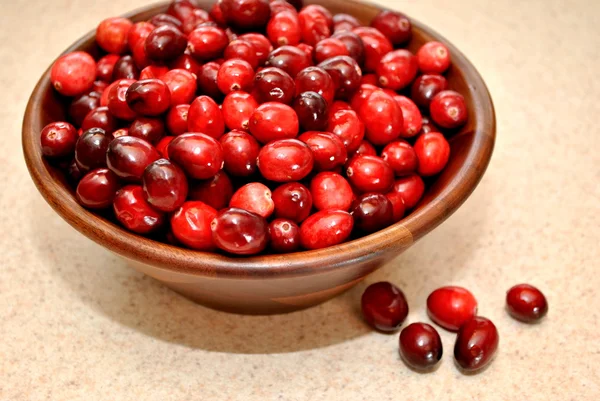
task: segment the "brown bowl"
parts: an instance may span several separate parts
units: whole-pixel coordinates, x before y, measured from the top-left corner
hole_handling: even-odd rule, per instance
[[[449,217],[470,195],[480,180],[490,160],[495,140],[495,116],[492,101],[483,80],[473,66],[461,52],[441,36],[421,23],[413,20],[413,38],[408,48],[414,52],[426,41],[437,40],[447,45],[453,57],[453,64],[447,75],[449,86],[463,94],[468,105],[469,119],[468,124],[450,138],[451,156],[447,167],[431,186],[416,209],[399,223],[371,235],[329,248],[283,255],[268,255],[245,258],[235,258],[185,249],[152,240],[126,231],[117,225],[81,207],[77,202],[62,172],[48,164],[40,152],[39,132],[49,122],[66,119],[66,104],[50,85],[50,68],[42,76],[32,94],[25,113],[22,134],[23,149],[29,171],[40,193],[62,218],[87,237],[128,260],[134,268],[160,281],[177,292],[197,302],[215,308],[239,313],[258,314],[287,312],[312,306],[338,295],[402,252]],[[336,13],[350,13],[366,24],[381,10],[377,6],[345,0],[309,1],[305,3],[319,3]],[[96,56],[100,53],[94,42],[94,32],[90,32],[65,51],[85,50]],[[167,9],[167,2],[138,10],[125,15],[135,21],[141,21]],[[205,9],[213,3],[209,0],[200,0]]]

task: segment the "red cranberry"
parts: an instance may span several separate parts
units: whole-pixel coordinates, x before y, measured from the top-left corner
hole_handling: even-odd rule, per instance
[[[454,91],[446,90],[445,91],[439,92],[432,100],[430,104],[430,113],[432,118],[435,123],[444,128],[456,128],[464,125],[468,117],[468,113],[464,97],[460,94]]]
[[[258,60],[259,65],[263,65],[267,60],[271,51],[274,50],[269,40],[264,35],[257,33],[246,33],[248,34],[241,35],[238,39],[246,41],[250,43],[254,46],[256,56]]]
[[[168,130],[172,135],[177,136],[189,131],[188,124],[188,113],[190,106],[186,104],[180,104],[170,109],[166,117],[166,125]]]
[[[413,209],[421,199],[425,190],[425,186],[423,180],[419,175],[413,174],[396,180],[392,192],[400,194],[400,195],[403,200],[406,209]]]
[[[270,247],[272,251],[279,253],[287,253],[297,251],[300,245],[300,230],[297,224],[291,220],[285,219],[276,219],[271,222],[269,226]]]
[[[232,59],[224,62],[220,68],[217,77],[217,84],[220,90],[225,94],[227,94],[233,91],[240,90],[249,92],[252,88],[254,77],[254,71],[251,65],[246,61],[239,59]]]
[[[333,170],[344,165],[347,159],[347,154],[346,149],[341,139],[335,135],[327,132],[308,131],[301,135],[298,139],[307,144],[313,153],[315,170],[320,171],[324,171]]]
[[[341,40],[334,38],[327,38],[318,42],[315,47],[315,59],[318,64],[330,58],[338,56],[350,56],[350,53],[347,48],[345,44]]]
[[[337,33],[343,31],[351,31],[355,28],[360,27],[362,24],[353,16],[345,13],[341,13],[333,16],[334,30]]]
[[[179,242],[192,249],[203,251],[212,251],[215,247],[212,237],[211,227],[211,223],[217,214],[216,210],[210,206],[200,201],[186,201],[171,217],[171,227],[173,234]]]
[[[402,112],[403,120],[403,130],[400,136],[407,138],[412,137],[416,135],[421,131],[422,127],[422,116],[417,105],[413,101],[408,98],[404,96],[399,95],[395,95],[394,98],[396,102],[399,106]]]
[[[373,145],[384,145],[397,138],[403,132],[403,121],[402,110],[393,97],[382,91],[376,90],[369,96],[367,101],[363,103],[360,109],[359,114],[365,125],[365,136]]]
[[[330,172],[321,172],[314,177],[311,182],[310,190],[314,203],[314,207],[318,210],[326,210],[330,209],[348,211],[352,203],[354,196],[351,186],[345,178],[338,173]]]
[[[548,305],[544,294],[537,288],[527,284],[520,284],[511,288],[507,293],[506,299],[507,309],[511,316],[518,320],[525,322],[535,322],[540,320],[548,313]]]
[[[282,185],[275,189],[272,195],[275,209],[275,216],[278,218],[288,219],[293,221],[299,223],[306,219],[310,214],[312,206],[312,195],[307,187],[297,182],[291,182]]]
[[[145,44],[145,51],[147,55],[151,60],[168,62],[174,60],[183,54],[188,44],[188,41],[183,33],[178,28],[171,25],[162,25],[164,26],[159,26],[150,33],[146,39]]]
[[[226,21],[222,11],[220,1],[216,1],[212,6],[209,12],[209,14],[212,20],[219,25],[222,26],[226,25],[227,21]]]
[[[340,138],[344,144],[349,155],[350,154],[358,149],[365,134],[365,130],[363,122],[358,117],[357,113],[351,110],[340,110],[334,113],[330,113],[327,131],[331,132]]]
[[[421,131],[422,133],[435,132],[441,132],[441,129],[434,124],[429,117],[425,116],[422,116],[422,124]]]
[[[169,90],[171,95],[170,107],[182,104],[187,104],[191,103],[195,96],[197,88],[196,77],[191,73],[182,69],[174,69],[165,73],[160,79],[165,83]]]
[[[392,191],[386,194],[387,198],[391,202],[393,210],[393,223],[400,221],[404,216],[406,209],[402,196],[400,193]]]
[[[148,166],[145,170],[142,177],[142,184],[146,201],[153,207],[158,210],[165,212],[172,212],[179,208],[185,202],[188,191],[188,184],[184,172],[176,165],[165,159],[159,159]]]
[[[331,105],[329,109],[329,115],[331,116],[339,111],[344,110],[353,110],[349,104],[345,102],[340,100],[335,100]]]
[[[133,25],[131,21],[125,18],[117,17],[104,19],[98,26],[96,32],[96,42],[102,49],[109,53],[119,54],[124,53],[127,49],[127,42],[129,31]]]
[[[144,140],[133,136],[124,136],[115,139],[110,143],[106,152],[106,162],[109,168],[119,177],[129,181],[140,181],[147,166],[160,158],[160,154],[151,144]]]
[[[133,25],[129,31],[127,40],[129,48],[132,52],[134,48],[140,43],[144,43],[149,34],[156,28],[152,23],[144,21],[133,24]]]
[[[437,174],[443,170],[449,160],[450,152],[450,147],[447,141],[442,134],[435,132],[429,132],[431,133],[422,134],[415,143],[414,150],[418,159],[418,173],[423,176],[431,176]]]
[[[308,59],[312,65],[314,58],[314,47],[309,45],[305,43],[301,43],[296,46],[296,47],[304,52],[308,58]]]
[[[222,112],[221,110],[214,100],[205,95],[197,97],[190,106],[188,113],[188,125],[190,131],[202,133],[216,139],[220,138],[223,134],[225,130],[225,124]]]
[[[151,18],[149,22],[157,27],[166,26],[177,28],[178,30],[182,30],[183,25],[181,21],[175,17],[164,13],[160,13],[155,15]]]
[[[383,56],[376,70],[377,74],[379,77],[379,82],[382,87],[391,89],[395,91],[403,89],[411,83],[415,78],[417,74],[418,68],[417,58],[409,51],[404,49],[400,49],[391,52]]]
[[[118,177],[111,171],[105,168],[100,168],[87,173],[81,180],[77,186],[76,195],[78,202],[85,207],[89,209],[104,209],[111,206],[116,193],[120,186]]]
[[[132,56],[124,55],[116,62],[113,70],[112,81],[123,80],[134,80],[138,79],[140,72]]]
[[[312,61],[305,51],[293,46],[281,46],[270,53],[267,63],[271,66],[279,68],[285,71],[294,79],[298,73],[304,69],[312,65]]]
[[[117,129],[118,123],[117,121],[109,111],[108,107],[98,107],[87,114],[83,121],[81,125],[81,130],[86,131],[92,128],[100,128],[108,133],[112,133]]]
[[[254,92],[257,96],[257,100],[261,103],[270,102],[278,102],[286,104],[291,104],[294,97],[295,86],[294,81],[289,74],[279,68],[269,67],[257,73],[254,79]]]
[[[229,206],[235,208],[243,209],[259,215],[267,219],[274,211],[274,203],[272,199],[272,194],[270,189],[261,183],[253,182],[243,186],[234,193],[230,201]]]
[[[382,57],[387,54],[393,51],[393,45],[380,31],[374,28],[366,27],[360,27],[353,30],[353,32],[361,38],[365,47],[365,71],[370,72],[376,71]]]
[[[42,154],[47,157],[61,157],[71,155],[74,153],[76,144],[78,139],[77,131],[74,126],[66,122],[55,122],[47,125],[41,130],[41,142]]]
[[[427,311],[429,316],[435,323],[448,330],[453,331],[457,331],[465,322],[474,317],[477,313],[477,302],[473,294],[464,288],[455,286],[445,286],[437,289],[431,293],[427,299]]]
[[[169,66],[171,69],[184,70],[196,76],[200,75],[200,72],[202,65],[193,58],[190,54],[184,53],[172,62]]]
[[[106,166],[106,154],[109,144],[113,139],[112,135],[99,128],[91,128],[82,134],[77,141],[75,148],[75,160],[80,171],[85,172]]]
[[[255,48],[250,42],[243,40],[236,39],[236,40],[231,41],[224,51],[224,56],[225,60],[234,59],[240,59],[245,61],[250,64],[253,69],[256,69],[259,65],[258,57],[257,57]]]
[[[250,135],[244,132],[238,131],[232,131],[220,138],[220,142],[223,149],[224,165],[224,169],[231,174],[237,176],[248,176],[253,174],[257,170],[256,161],[260,150],[260,146],[256,140]]]
[[[271,11],[270,12],[269,0],[220,0],[220,6],[226,21],[237,28],[243,30],[263,30],[269,20]]]
[[[135,83],[135,80],[125,79],[117,81],[116,85],[112,85],[108,90],[108,103],[107,105],[109,110],[112,115],[120,119],[130,121],[136,119],[137,113],[128,106],[126,94],[131,85]]]
[[[300,242],[303,247],[310,250],[324,248],[340,244],[346,240],[351,234],[353,227],[353,218],[349,213],[339,210],[322,210],[308,217],[302,224],[300,228]]]
[[[275,102],[268,102],[261,105],[255,110],[250,119],[249,129],[253,136],[260,142],[265,143],[278,139],[295,138],[299,130],[299,123],[297,113],[289,106]]]
[[[487,366],[492,360],[496,352],[499,341],[499,336],[495,325],[488,319],[484,317],[473,317],[464,323],[458,332],[454,350],[455,360],[462,369],[467,372],[475,372]]]
[[[227,174],[223,171],[219,171],[213,178],[193,183],[189,192],[189,200],[201,201],[217,210],[220,210],[227,207],[233,195],[233,185]]]
[[[269,39],[274,45],[279,46],[290,45],[294,46],[300,43],[301,39],[301,30],[298,16],[295,10],[293,11],[282,11],[274,15],[270,20],[267,26],[267,35]]]
[[[358,89],[353,95],[350,100],[350,104],[352,109],[358,113],[363,105],[367,102],[368,98],[375,92],[381,90],[376,85],[366,84],[361,84]]]
[[[415,151],[409,143],[403,140],[398,140],[388,144],[382,151],[381,158],[387,162],[394,171],[396,176],[404,176],[412,174],[416,171],[418,163],[418,159]]]
[[[356,227],[360,228],[363,232],[371,233],[379,230],[391,225],[394,221],[393,205],[385,195],[377,193],[368,193],[359,196],[353,203],[351,207],[351,213],[354,219]]]
[[[165,127],[162,119],[154,118],[138,117],[132,124],[126,134],[143,139],[151,143],[156,143],[164,135],[165,131]]]
[[[406,299],[402,291],[394,285],[388,282],[377,282],[367,287],[362,296],[361,301],[362,313],[364,318],[367,323],[376,329],[385,332],[393,332],[400,328],[400,327],[408,315],[409,309]]]
[[[157,150],[163,158],[168,159],[169,159],[168,152],[168,146],[170,143],[175,137],[173,136],[164,136],[164,137],[160,139],[158,143],[156,144],[156,148]]]
[[[218,141],[208,135],[200,133],[187,133],[176,137],[169,145],[168,152],[171,160],[181,166],[190,177],[197,179],[207,179],[215,176],[222,167],[223,163],[222,149]]]
[[[233,130],[247,130],[249,126],[249,121],[253,113],[258,106],[258,104],[254,98],[248,93],[239,91],[235,91],[227,95],[224,100],[222,106],[222,110],[225,123],[227,127]]]
[[[409,19],[403,14],[395,11],[383,10],[371,21],[371,26],[379,31],[390,40],[391,43],[396,46],[401,45],[409,41],[412,35],[412,27]]]
[[[271,18],[282,12],[291,12],[297,15],[297,9],[289,2],[285,0],[270,0]]]
[[[345,46],[348,51],[350,56],[359,64],[363,64],[365,57],[365,47],[363,42],[361,38],[355,33],[350,30],[344,31],[337,32],[331,37],[341,41]]]
[[[165,73],[166,74],[169,71],[168,67],[164,66],[159,66],[151,65],[146,67],[140,72],[140,76],[139,79],[141,80],[156,79],[161,79]]]
[[[331,36],[333,25],[333,18],[330,12],[325,8],[319,5],[308,5],[299,12],[298,17],[299,18],[303,41],[312,46],[315,46],[320,41]]]
[[[96,93],[102,94],[109,84],[103,81],[97,80],[93,83],[91,91],[94,92],[98,92]]]
[[[325,129],[328,123],[327,102],[322,96],[315,92],[304,92],[299,95],[294,102],[293,107],[296,113],[300,123],[303,129],[311,131],[312,130],[316,131]]]
[[[365,140],[363,140],[358,148],[353,154],[352,156],[362,155],[366,155],[377,156],[377,152],[376,150],[371,143]],[[382,157],[383,159],[383,154]]]
[[[378,78],[376,74],[366,74],[365,76],[364,74],[361,80],[361,86],[366,85],[378,86]]]
[[[307,176],[312,170],[314,163],[313,155],[309,147],[302,142],[296,139],[284,139],[273,141],[264,146],[259,153],[257,164],[262,176],[271,181],[282,182],[297,181]]]
[[[325,70],[331,77],[336,88],[336,97],[344,99],[344,98],[348,98],[359,88],[362,75],[361,70],[355,60],[348,56],[338,56],[329,59],[319,64],[319,67]]]
[[[318,67],[308,67],[300,72],[295,78],[296,95],[300,95],[302,93],[311,91],[319,94],[325,99],[328,105],[333,104],[335,92],[335,87],[330,75],[323,69]]]
[[[377,192],[386,193],[391,189],[394,183],[394,173],[390,166],[381,157],[360,155],[352,158],[348,165],[347,172],[347,176],[349,180],[355,188],[362,192]]]
[[[236,208],[229,208],[221,210],[211,224],[211,228],[214,242],[219,248],[230,253],[241,255],[250,255],[259,253],[265,249],[268,243],[269,238],[268,229],[268,223],[263,217],[245,210]]]
[[[158,79],[148,79],[135,82],[128,87],[126,94],[126,100],[128,105],[133,111],[146,116],[157,116],[165,112],[170,107],[171,101],[171,93],[168,86],[162,81]]]
[[[424,73],[431,74],[443,74],[449,67],[451,62],[450,57],[450,52],[444,44],[434,41],[426,43],[417,51],[418,65],[419,69]]]
[[[201,26],[192,31],[188,36],[188,48],[192,56],[197,59],[202,61],[215,59],[221,57],[229,43],[227,35],[223,29],[217,27]]]
[[[50,77],[53,87],[61,94],[67,96],[75,96],[80,95],[88,91],[93,85],[96,75],[96,62],[87,52],[77,51],[62,56],[54,63],[51,70]]]
[[[115,64],[116,64],[120,57],[119,55],[115,54],[108,54],[100,59],[97,63],[96,70],[96,77],[101,80],[105,82],[111,82]]]
[[[147,234],[159,228],[164,222],[164,214],[153,209],[144,198],[142,187],[138,185],[129,185],[122,188],[117,192],[113,202],[113,207],[117,220],[130,231],[140,234]]]
[[[442,342],[438,332],[431,325],[424,323],[412,323],[401,331],[399,340],[400,350],[400,354],[403,360],[411,367],[418,370],[429,370],[436,366],[441,359],[443,352]]]
[[[222,97],[222,95],[217,84],[217,78],[218,72],[220,68],[220,64],[214,62],[210,62],[204,65],[203,65],[198,76],[197,80],[197,84],[199,92],[207,95],[214,99],[218,99]]]
[[[173,0],[169,6],[168,11],[167,9],[167,14],[171,15],[175,17],[181,21],[183,21],[187,18],[192,15],[193,11],[195,8],[194,4],[188,0]]]
[[[411,98],[419,107],[429,108],[431,101],[436,94],[447,89],[448,87],[447,80],[442,75],[430,74],[426,74],[417,78],[413,83],[411,89]]]

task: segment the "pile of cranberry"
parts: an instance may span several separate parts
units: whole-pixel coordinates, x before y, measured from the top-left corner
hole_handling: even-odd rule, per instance
[[[166,12],[138,24],[124,18],[110,18],[98,24],[95,41],[104,55],[96,61],[89,53],[78,51],[60,57],[51,68],[51,81],[55,89],[69,100],[69,122],[52,122],[41,131],[42,154],[63,166],[76,188],[77,201],[90,210],[113,209],[116,220],[128,230],[144,235],[164,235],[165,240],[194,249],[244,255],[262,253],[268,246],[275,253],[324,248],[396,223],[420,201],[426,187],[422,178],[438,175],[449,161],[450,148],[442,130],[456,130],[468,120],[465,102],[462,95],[449,89],[443,74],[451,65],[449,50],[440,42],[425,43],[415,55],[403,48],[411,38],[411,22],[402,14],[383,10],[367,27],[348,14],[333,15],[319,4],[302,7],[301,1],[267,0],[219,0],[208,13],[191,0],[174,0]]]

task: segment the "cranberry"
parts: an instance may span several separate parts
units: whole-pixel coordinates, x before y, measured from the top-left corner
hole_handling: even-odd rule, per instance
[[[149,65],[143,69],[140,73],[139,79],[141,80],[156,79],[160,79],[169,71],[168,67],[164,66]]]
[[[403,140],[398,140],[388,144],[383,150],[380,157],[387,162],[394,171],[396,176],[404,176],[412,174],[416,171],[418,164],[418,160],[416,152],[410,144]]]
[[[434,41],[426,43],[417,51],[418,65],[419,69],[424,73],[431,74],[443,74],[449,67],[451,62],[450,57],[450,52],[444,44]]]
[[[169,66],[171,69],[184,70],[192,74],[197,77],[200,73],[202,65],[193,58],[190,54],[184,53],[172,62]]]
[[[168,159],[169,159],[168,152],[168,146],[170,143],[175,137],[173,136],[163,136],[156,145],[157,150],[163,158]]]
[[[175,138],[168,146],[168,153],[171,160],[181,166],[190,177],[197,179],[207,179],[215,176],[222,167],[223,163],[222,149],[218,141],[208,135],[200,133],[186,133]]]
[[[183,33],[178,28],[171,25],[162,25],[153,30],[146,39],[145,44],[145,51],[148,57],[155,61],[163,61],[168,62],[176,59],[183,54],[188,44],[188,41]]]
[[[403,120],[402,111],[400,107],[393,97],[382,91],[378,90],[372,93],[360,108],[359,114],[365,125],[365,136],[373,145],[384,145],[397,138],[403,132]]]
[[[390,40],[391,43],[396,46],[401,45],[409,41],[412,35],[412,28],[410,20],[403,14],[395,11],[383,10],[371,21],[371,26],[379,31]]]
[[[83,121],[81,125],[81,130],[86,131],[92,128],[100,128],[109,133],[114,132],[117,128],[118,122],[109,111],[108,107],[98,107],[87,114]]]
[[[279,68],[269,67],[257,73],[254,79],[254,92],[257,96],[257,100],[261,103],[270,102],[278,102],[286,104],[291,104],[294,97],[295,87],[294,81],[289,74]]]
[[[41,146],[43,155],[49,157],[61,157],[71,155],[74,153],[76,144],[78,139],[77,131],[74,126],[66,122],[55,122],[47,125],[41,130]]]
[[[76,195],[78,202],[85,207],[89,209],[104,209],[111,206],[116,193],[120,186],[118,177],[111,171],[105,168],[99,168],[88,173],[83,177],[77,186]]]
[[[403,217],[405,213],[406,209],[402,195],[398,192],[393,191],[386,194],[387,198],[391,202],[393,210],[393,223],[400,221]]]
[[[237,176],[248,176],[253,174],[257,170],[256,161],[260,150],[260,146],[256,140],[250,135],[244,132],[238,131],[232,131],[220,138],[220,142],[223,149],[224,165],[225,170],[231,174]]]
[[[105,82],[111,82],[114,69],[115,65],[121,56],[114,54],[108,54],[100,59],[97,63],[96,70],[96,77],[101,80]]]
[[[189,192],[189,200],[201,201],[217,210],[219,210],[227,207],[233,195],[233,185],[227,174],[223,171],[219,171],[213,178],[193,183]]]
[[[258,104],[254,98],[248,93],[239,91],[235,91],[227,95],[224,100],[222,106],[222,111],[225,123],[229,129],[247,130],[249,126],[249,120],[254,111],[258,106]]]
[[[370,96],[375,92],[382,90],[375,85],[367,84],[361,84],[358,89],[353,95],[350,100],[351,108],[357,112],[360,112],[361,107],[365,104]]]
[[[93,85],[96,75],[96,62],[87,52],[77,51],[62,56],[54,63],[51,70],[50,77],[52,84],[57,91],[63,95],[68,96],[75,96],[80,95],[88,91]]]
[[[465,322],[474,317],[477,313],[477,302],[472,293],[462,287],[452,286],[445,286],[437,289],[430,294],[427,299],[427,311],[430,318],[437,324],[450,331],[457,331]]]
[[[129,31],[128,36],[128,43],[129,49],[133,51],[134,48],[140,43],[144,43],[149,34],[157,27],[150,22],[142,21],[134,24]]]
[[[96,92],[100,94],[102,94],[109,84],[103,81],[97,80],[93,83],[91,90],[91,92]]]
[[[344,144],[349,155],[356,150],[360,145],[364,137],[365,131],[364,124],[358,117],[357,113],[351,110],[340,110],[334,113],[330,113],[327,129],[327,131],[331,132],[340,138]]]
[[[219,25],[222,26],[226,25],[227,21],[226,21],[222,11],[220,1],[216,1],[212,6],[209,12],[209,14],[212,20]]]
[[[252,88],[254,77],[254,71],[251,65],[246,61],[239,59],[231,59],[224,62],[220,67],[217,77],[217,84],[220,90],[225,94],[239,90],[245,91],[249,92]]]
[[[434,124],[429,117],[425,116],[422,116],[422,124],[421,131],[422,133],[435,132],[441,132],[441,129]]]
[[[330,172],[321,172],[314,177],[311,182],[310,189],[311,194],[314,201],[314,207],[318,210],[326,210],[330,209],[348,211],[352,203],[354,196],[351,186],[345,178],[338,173]]]
[[[313,155],[309,147],[304,143],[296,139],[283,139],[273,141],[264,146],[259,153],[257,164],[262,176],[271,181],[282,182],[297,181],[307,176],[312,170],[314,163]]]
[[[336,33],[343,31],[351,31],[355,28],[360,27],[362,24],[354,16],[343,13],[333,15],[334,31]]]
[[[182,104],[190,104],[194,98],[197,88],[196,77],[191,73],[185,70],[179,69],[174,69],[167,72],[160,78],[168,88],[170,93],[170,106],[176,106]]]
[[[431,133],[422,134],[415,143],[414,150],[418,159],[418,171],[421,176],[431,176],[440,173],[448,162],[450,154],[450,147],[443,135],[437,132],[429,132]]]
[[[274,203],[272,199],[272,194],[269,188],[261,183],[253,182],[243,186],[234,193],[229,204],[230,207],[243,209],[259,215],[267,219],[274,211]]]
[[[113,207],[117,220],[130,231],[140,234],[147,234],[159,228],[164,222],[164,214],[153,209],[144,198],[142,187],[138,185],[129,185],[122,188],[117,192],[113,202]]]
[[[468,117],[468,113],[464,97],[460,94],[454,91],[449,90],[445,90],[434,96],[430,104],[430,113],[432,118],[435,123],[444,128],[456,128],[464,125]]]
[[[370,73],[372,74],[368,74],[364,75],[363,76],[361,80],[361,86],[365,85],[369,85],[376,86],[380,83],[378,83],[378,78],[376,74]]]
[[[377,192],[386,193],[391,189],[394,183],[394,173],[390,166],[382,159],[376,156],[360,155],[352,158],[348,164],[347,173],[348,178],[355,188],[362,192]]]
[[[82,177],[84,173],[79,169],[75,160],[74,158],[69,165],[66,173],[67,175],[67,179],[72,185],[76,186],[76,185]]]
[[[325,8],[319,5],[308,5],[299,12],[298,17],[299,18],[303,41],[312,46],[315,46],[320,41],[331,36],[333,25],[333,18],[330,12]]]
[[[402,291],[394,285],[388,282],[378,282],[368,286],[364,292],[361,299],[362,314],[367,323],[376,329],[385,332],[393,332],[400,328],[400,327],[408,315],[409,309],[406,299]]]
[[[308,67],[300,72],[295,78],[296,95],[310,91],[315,92],[322,96],[330,106],[334,101],[335,87],[330,75],[323,69],[319,67]]]
[[[297,47],[291,46],[281,46],[270,53],[267,63],[271,66],[279,68],[285,71],[294,79],[298,73],[304,69],[312,65],[312,61],[307,53]]]
[[[296,223],[287,219],[276,219],[271,222],[268,229],[270,241],[270,247],[274,252],[281,253],[287,253],[297,251],[300,245],[300,229]]]
[[[216,210],[210,206],[200,201],[186,201],[171,217],[171,227],[173,234],[177,240],[186,246],[193,249],[203,251],[212,251],[215,247],[212,237],[211,227],[211,223],[217,214]]]
[[[253,136],[260,142],[265,143],[278,139],[295,138],[299,130],[299,123],[297,113],[289,106],[276,102],[268,102],[261,105],[255,110],[250,119],[249,129]]]
[[[362,64],[365,58],[365,47],[363,42],[361,38],[357,34],[352,32],[350,30],[346,31],[337,32],[331,37],[341,41],[345,46],[349,54],[357,63]]]
[[[274,45],[279,46],[290,45],[294,46],[300,43],[301,39],[301,30],[298,16],[295,10],[293,12],[289,11],[282,11],[274,15],[270,20],[267,26],[267,35],[269,39]]]
[[[314,60],[314,47],[309,45],[305,43],[301,43],[296,46],[296,47],[304,52],[308,58],[311,64],[311,66]]]
[[[348,98],[359,88],[362,75],[361,70],[355,60],[348,56],[338,56],[329,59],[319,64],[319,67],[322,68],[331,76],[336,88],[336,97],[341,98]]]
[[[119,80],[116,85],[110,87],[108,94],[108,108],[112,115],[118,118],[131,121],[136,118],[137,114],[135,110],[132,110],[127,102],[127,94],[129,89],[136,81],[127,79]]]
[[[377,152],[376,150],[371,143],[365,140],[363,140],[358,148],[353,154],[352,156],[362,155],[366,155],[377,156]],[[382,154],[382,157],[385,161],[385,159]]]
[[[548,305],[544,294],[537,288],[527,284],[520,284],[511,288],[507,293],[506,299],[507,309],[511,316],[521,321],[528,322],[535,322],[540,320],[548,313]]]
[[[127,133],[129,135],[143,139],[151,143],[156,143],[164,135],[165,131],[165,127],[162,119],[155,118],[139,117],[132,123]]]
[[[446,90],[448,86],[447,81],[442,75],[430,74],[426,74],[417,78],[413,83],[411,89],[411,98],[420,107],[428,108],[434,96],[440,92]]]
[[[344,110],[353,110],[349,104],[345,102],[340,100],[335,100],[331,105],[329,109],[329,115],[331,116],[339,111]]]
[[[166,117],[166,125],[168,130],[172,135],[177,136],[189,131],[188,126],[188,113],[190,106],[186,104],[180,104],[170,109]]]
[[[377,68],[382,57],[392,51],[393,51],[393,46],[389,39],[382,34],[379,30],[369,27],[360,27],[353,30],[363,41],[365,48],[365,70],[368,72],[374,72]]]
[[[264,35],[257,33],[246,33],[248,34],[240,35],[238,39],[246,41],[250,43],[254,46],[256,56],[260,65],[264,65],[268,58],[273,48],[269,40]]]
[[[298,138],[309,146],[314,156],[314,166],[317,171],[322,171],[333,170],[344,165],[347,159],[347,153],[344,144],[340,138],[333,134],[326,132],[307,131]]]
[[[402,112],[403,120],[403,128],[401,136],[407,138],[412,137],[416,135],[421,131],[422,127],[422,116],[416,104],[410,99],[404,96],[400,95],[395,95],[394,98],[396,102],[399,106]]]
[[[291,182],[282,185],[275,189],[272,195],[275,209],[275,216],[278,218],[282,218],[291,220],[297,223],[299,223],[306,219],[310,214],[312,206],[312,196],[308,188],[300,183],[296,182]]]
[[[245,61],[251,65],[252,69],[256,69],[259,65],[258,57],[256,55],[256,51],[254,47],[250,42],[243,40],[236,39],[236,40],[231,41],[224,51],[224,56],[225,60],[234,59],[239,59]]]
[[[209,96],[214,99],[219,99],[222,95],[217,84],[217,78],[218,72],[220,68],[220,64],[214,62],[210,62],[204,65],[203,65],[198,76],[197,80],[197,84],[199,92]]]
[[[315,92],[304,92],[299,95],[294,102],[293,106],[302,127],[306,130],[324,130],[328,124],[327,102],[322,96]]]
[[[113,139],[112,135],[99,128],[91,128],[82,134],[77,141],[75,148],[75,160],[79,169],[83,172],[106,166],[106,154],[109,144]]]
[[[383,56],[376,70],[377,74],[379,77],[379,82],[382,87],[391,89],[396,91],[402,89],[410,84],[415,78],[417,74],[418,68],[417,58],[409,51],[404,49],[400,49],[391,52]]]
[[[220,6],[226,21],[237,28],[243,30],[263,30],[269,20],[271,11],[270,12],[269,0],[220,0]]]
[[[395,181],[392,192],[400,194],[400,195],[403,200],[406,209],[413,209],[421,199],[425,190],[425,185],[422,179],[419,175],[414,174],[399,179]]]
[[[133,82],[127,90],[126,95],[127,104],[133,111],[146,116],[157,116],[165,112],[170,107],[171,99],[171,94],[168,86],[162,81],[158,79],[148,79]]]
[[[124,55],[117,61],[114,67],[113,72],[112,79],[113,81],[122,80],[133,80],[138,79],[140,73],[135,61],[132,57],[128,55]]]
[[[188,35],[188,47],[192,56],[199,60],[211,60],[222,56],[226,47],[228,46],[229,42],[227,35],[223,29],[216,27],[202,26],[197,28]]]
[[[243,255],[250,255],[259,253],[265,249],[268,243],[269,238],[268,229],[268,223],[263,217],[245,210],[236,208],[229,208],[220,211],[211,224],[212,235],[214,243],[221,249],[234,254]]]
[[[454,351],[455,360],[462,369],[467,372],[474,372],[483,368],[489,364],[495,355],[499,341],[499,336],[495,325],[488,319],[484,317],[473,317],[465,322],[459,330],[455,344]]]
[[[148,166],[145,170],[142,177],[142,182],[145,199],[151,206],[160,211],[167,212],[172,212],[179,208],[185,201],[188,193],[188,184],[184,172],[176,165],[165,159],[159,159]]]
[[[190,106],[188,113],[188,125],[190,131],[202,133],[216,139],[220,138],[223,134],[225,130],[225,124],[222,112],[221,110],[214,100],[207,96],[198,96]]]
[[[330,58],[338,56],[351,56],[345,44],[340,40],[336,38],[327,38],[318,42],[315,47],[315,59],[318,64]]]
[[[149,143],[143,139],[131,136],[124,136],[115,139],[110,143],[106,152],[106,162],[109,168],[119,177],[129,181],[140,181],[147,166],[161,157],[158,151]]]
[[[377,193],[368,193],[360,196],[354,201],[351,207],[351,213],[355,221],[355,225],[363,231],[369,233],[375,232],[388,226],[394,222],[394,212],[392,203],[385,195]]]
[[[195,8],[189,16],[185,18],[182,22],[182,29],[185,34],[189,34],[201,24],[205,23],[210,22],[210,17],[207,11],[203,10],[204,9]]]
[[[403,360],[411,367],[418,370],[429,370],[436,366],[441,359],[443,352],[442,342],[438,332],[431,325],[424,323],[412,323],[406,327],[401,331],[399,340],[400,350],[400,354]]]
[[[119,54],[124,53],[127,49],[127,41],[129,32],[133,24],[131,21],[125,18],[117,17],[104,19],[98,26],[96,32],[96,42],[102,49],[109,53]]]
[[[349,213],[339,210],[322,210],[308,217],[302,224],[300,228],[300,240],[301,244],[304,248],[309,250],[325,248],[339,244],[345,241],[351,234],[353,227],[353,218]]]
[[[167,9],[167,14],[171,15],[175,17],[179,20],[183,22],[183,21],[191,16],[193,12],[196,7],[188,0],[173,0],[169,6],[168,11]]]
[[[182,22],[175,17],[164,13],[160,13],[155,15],[151,18],[149,22],[157,27],[165,26],[169,26],[181,30],[183,25]]]
[[[273,0],[275,1],[270,1],[271,17],[272,20],[278,13],[285,12],[291,12],[295,14],[297,17],[297,11],[295,7],[291,4],[288,2],[284,0]]]

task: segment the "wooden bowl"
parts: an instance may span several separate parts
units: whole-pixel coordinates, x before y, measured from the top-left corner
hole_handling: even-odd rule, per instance
[[[59,215],[76,229],[94,241],[126,259],[136,269],[160,281],[177,292],[199,303],[215,308],[238,313],[259,314],[288,312],[318,304],[341,293],[402,252],[449,217],[470,195],[480,180],[490,160],[495,140],[495,116],[492,101],[483,80],[473,66],[461,52],[441,36],[413,19],[413,38],[408,48],[414,52],[426,41],[437,40],[447,45],[453,57],[453,64],[447,75],[449,86],[463,94],[468,105],[469,117],[468,124],[450,138],[451,154],[447,167],[433,183],[416,209],[399,223],[368,236],[326,249],[282,255],[268,255],[244,258],[235,258],[185,249],[152,240],[132,233],[80,206],[77,202],[61,171],[49,165],[41,153],[39,132],[49,122],[66,119],[66,104],[50,85],[50,68],[41,77],[29,100],[24,119],[22,134],[23,149],[28,169],[40,193]],[[366,24],[381,10],[377,6],[345,0],[306,1],[319,3],[336,13],[342,12],[352,14]],[[141,21],[167,9],[167,3],[145,7],[126,15],[134,21]],[[100,53],[94,42],[94,32],[90,32],[65,51],[85,50],[96,56]],[[207,10],[213,1],[201,0]]]

